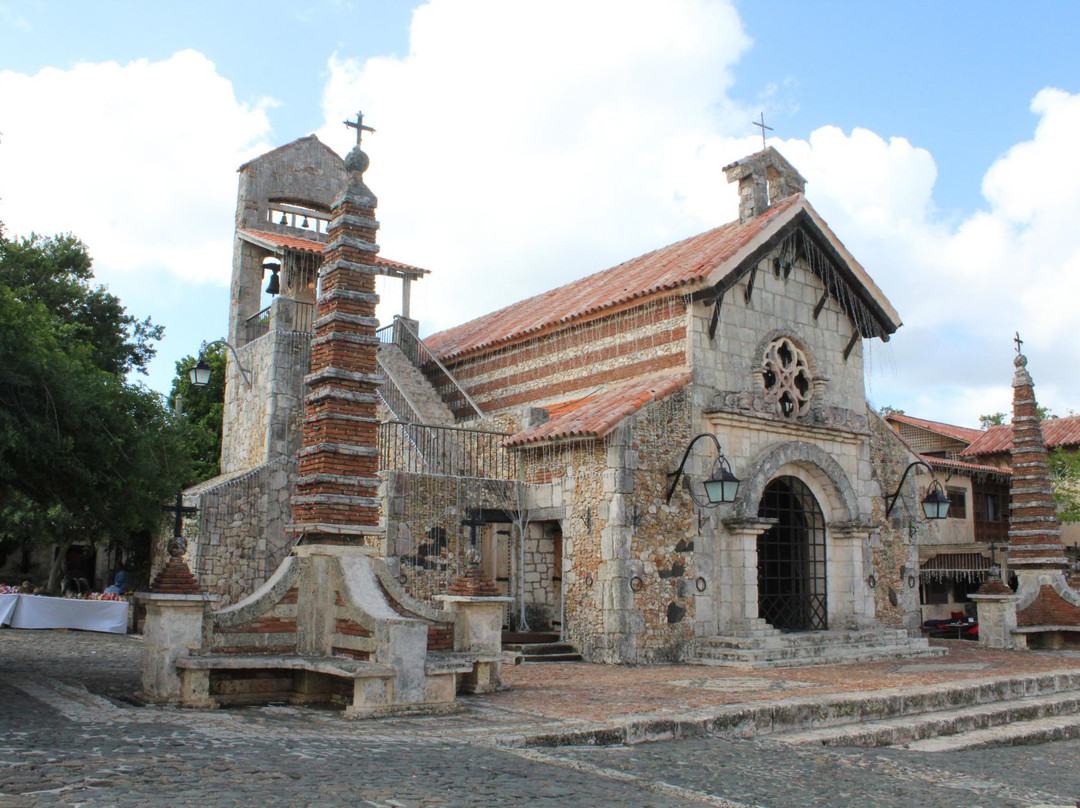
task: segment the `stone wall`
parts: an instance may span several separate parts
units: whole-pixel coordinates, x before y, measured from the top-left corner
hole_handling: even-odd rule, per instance
[[[280,459],[231,478],[217,480],[185,492],[185,503],[199,508],[197,516],[185,520],[185,536],[188,541],[187,563],[205,590],[220,597],[222,606],[242,599],[269,578],[288,554],[295,540],[284,532],[290,520],[290,478],[296,474],[296,460]]]
[[[250,385],[245,383],[233,356],[229,356],[222,443],[222,475],[228,475],[247,470],[280,456],[295,457],[300,446],[303,393],[303,379],[309,368],[311,334],[273,329],[266,334],[240,348],[237,352],[240,361],[247,372]],[[282,299],[275,302],[275,306],[290,307],[294,302]]]

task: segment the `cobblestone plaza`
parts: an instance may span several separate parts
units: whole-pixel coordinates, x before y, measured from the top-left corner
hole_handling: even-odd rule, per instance
[[[953,807],[1074,806],[1080,793],[1080,740],[939,753],[786,744],[768,736],[741,739],[695,738],[629,745],[547,746],[589,730],[618,727],[649,717],[699,714],[729,705],[922,683],[1080,668],[1080,659],[1066,654],[997,654],[954,645],[948,658],[932,660],[760,671],[664,666],[525,665],[508,671],[506,691],[467,699],[457,716],[350,721],[335,711],[279,705],[232,710],[205,711],[135,706],[129,699],[138,688],[141,638],[77,632],[0,631],[0,806],[496,806],[522,805],[717,806],[902,806]]]

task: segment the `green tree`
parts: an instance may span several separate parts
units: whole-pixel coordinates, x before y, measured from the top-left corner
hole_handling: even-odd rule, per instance
[[[190,463],[180,430],[160,395],[126,380],[127,371],[145,369],[161,331],[148,320],[140,321],[126,314],[118,299],[102,288],[91,285],[91,263],[84,246],[71,236],[44,238],[33,236],[19,241],[0,240],[0,460],[0,531],[7,540],[98,546],[111,544],[148,554],[147,539],[161,521],[160,505],[190,474]]]
[[[1006,424],[1007,413],[1003,412],[998,412],[979,416],[980,429],[985,430],[992,426],[998,426]]]
[[[1054,496],[1059,508],[1059,518],[1064,522],[1080,522],[1080,451],[1067,451],[1059,447],[1050,451],[1048,458],[1050,474],[1054,490]]]
[[[882,416],[893,415],[902,415],[906,414],[904,410],[887,405],[880,407],[880,413]]]
[[[187,483],[194,483],[217,476],[220,472],[220,462],[226,369],[225,345],[219,342],[202,351],[202,358],[211,368],[210,383],[204,387],[197,387],[190,382],[189,372],[198,361],[198,356],[186,356],[176,362],[176,375],[173,380],[170,395],[174,407],[180,402],[183,415],[184,439],[193,462],[192,472],[193,478]]]

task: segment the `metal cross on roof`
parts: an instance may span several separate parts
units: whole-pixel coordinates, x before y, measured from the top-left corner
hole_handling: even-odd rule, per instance
[[[772,127],[767,126],[764,122],[763,111],[760,115],[760,122],[754,121],[752,125],[760,127],[763,145],[763,149],[766,148],[766,136],[765,134],[766,130],[770,131],[774,131]]]
[[[374,129],[363,124],[363,113],[358,110],[356,122],[348,120],[343,122],[347,127],[356,129],[356,142],[357,148],[361,146],[362,133],[366,131],[374,133]]]
[[[1021,353],[1021,347],[1023,342],[1019,336],[1018,332],[1015,332],[1014,342],[1016,343],[1016,349],[1018,354]]]

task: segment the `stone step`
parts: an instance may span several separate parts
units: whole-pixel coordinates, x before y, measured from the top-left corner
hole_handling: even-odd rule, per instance
[[[947,655],[947,649],[914,643],[901,645],[825,646],[810,650],[804,648],[754,649],[698,649],[697,655],[686,660],[688,664],[705,665],[721,665],[748,668],[795,667],[806,665],[840,664],[898,659],[939,657]]]
[[[824,728],[781,735],[776,740],[794,744],[818,744],[828,746],[848,746],[863,747],[898,746],[925,751],[934,751],[921,743],[926,739],[945,742],[944,736],[966,735],[1038,721],[1062,724],[1061,715],[1080,722],[1080,717],[1074,716],[1080,706],[1080,691],[1065,691],[1050,694],[933,711],[853,725]],[[989,733],[986,737],[988,744],[995,733]],[[980,741],[967,740],[971,745]],[[1008,733],[996,733],[1001,737]]]
[[[504,645],[512,643],[525,644],[537,644],[558,642],[560,637],[559,632],[526,632],[502,631],[501,640]]]
[[[570,643],[503,643],[503,650],[535,656],[550,654],[572,654],[577,653],[575,648]]]
[[[1005,746],[1043,743],[1049,741],[1074,739],[1080,737],[1080,715],[1048,717],[977,730],[902,744],[901,748],[913,751],[928,752],[947,752],[995,746]]]
[[[1023,675],[882,690],[787,698],[770,701],[726,705],[710,710],[696,710],[683,715],[633,718],[615,727],[608,724],[552,734],[544,731],[499,739],[499,744],[513,746],[595,745],[630,744],[685,738],[743,738],[773,736],[779,739],[781,733],[806,731],[829,727],[856,729],[867,723],[928,714],[945,710],[969,710],[975,706],[1067,692],[1080,693],[1080,673],[1059,672]]]
[[[532,655],[524,654],[521,658],[522,663],[544,663],[567,662],[582,662],[582,655],[576,653],[552,654]]]
[[[708,638],[698,641],[697,647],[703,649],[715,648],[720,649],[799,649],[812,650],[816,648],[872,646],[906,645],[913,641],[924,642],[923,638],[911,638],[902,632],[898,634],[872,634],[830,637],[826,638],[801,639],[786,635],[756,639],[747,639],[729,636]]]

